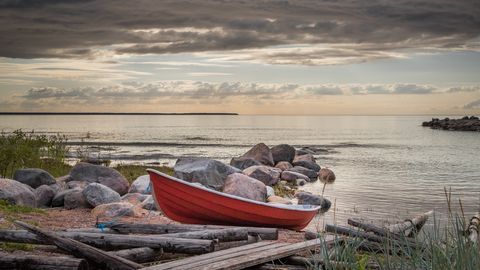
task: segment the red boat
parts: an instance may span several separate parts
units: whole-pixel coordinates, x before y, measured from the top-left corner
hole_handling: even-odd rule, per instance
[[[220,192],[176,178],[152,169],[147,169],[153,187],[154,197],[158,205],[166,216],[173,220],[183,223],[194,224],[206,224],[227,225],[246,226],[269,227],[276,227],[296,230],[300,230],[307,226],[320,209],[320,206],[270,204]]]

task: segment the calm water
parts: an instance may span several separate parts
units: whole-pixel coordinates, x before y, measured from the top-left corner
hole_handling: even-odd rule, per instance
[[[312,223],[312,227],[329,221],[345,225],[347,217],[361,217],[380,222],[402,219],[435,208],[437,218],[445,220],[446,201],[443,187],[451,188],[454,208],[458,209],[460,198],[467,216],[477,211],[480,205],[480,133],[439,131],[421,127],[420,122],[430,120],[428,116],[282,116],[0,116],[0,130],[8,131],[20,129],[49,133],[61,133],[68,136],[70,142],[84,141],[98,145],[87,150],[93,154],[112,159],[116,162],[165,163],[173,164],[176,158],[184,156],[206,156],[228,162],[231,157],[241,155],[256,143],[263,142],[271,146],[282,143],[300,146],[318,147],[329,151],[316,156],[320,165],[331,168],[338,178],[335,183],[326,187],[325,194],[336,207]],[[304,188],[320,194],[324,184],[317,182]]]

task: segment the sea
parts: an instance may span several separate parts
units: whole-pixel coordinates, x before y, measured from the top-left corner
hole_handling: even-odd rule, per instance
[[[297,148],[306,147],[317,150],[316,159],[321,166],[330,168],[337,175],[334,183],[325,185],[319,181],[308,184],[301,189],[317,194],[322,194],[333,203],[328,213],[321,214],[312,221],[309,228],[318,228],[327,223],[346,225],[348,218],[360,219],[380,225],[401,221],[434,209],[434,215],[427,224],[426,228],[449,223],[449,209],[461,218],[467,219],[480,209],[480,133],[436,130],[420,126],[422,122],[431,120],[432,116],[311,116],[257,115],[0,115],[0,131],[7,132],[19,129],[50,135],[65,135],[71,148],[70,158],[74,159],[78,153],[111,160],[115,164],[173,165],[179,157],[208,157],[228,163],[232,157],[240,156],[254,145],[261,142],[271,146],[279,144],[290,144]]]

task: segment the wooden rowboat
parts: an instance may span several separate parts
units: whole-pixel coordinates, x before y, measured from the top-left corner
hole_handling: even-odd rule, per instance
[[[166,216],[173,220],[183,223],[194,224],[209,224],[242,226],[275,227],[300,230],[307,226],[320,209],[320,206],[270,204],[220,192],[176,178],[152,169],[147,169],[149,174],[153,189],[153,196],[158,205]]]

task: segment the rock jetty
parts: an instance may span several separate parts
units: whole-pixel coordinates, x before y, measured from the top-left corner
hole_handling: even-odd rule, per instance
[[[456,131],[480,131],[480,121],[478,117],[474,116],[465,116],[460,119],[454,119],[446,118],[442,119],[434,118],[430,121],[422,122],[422,126],[426,127],[430,127],[432,129],[436,129]]]

